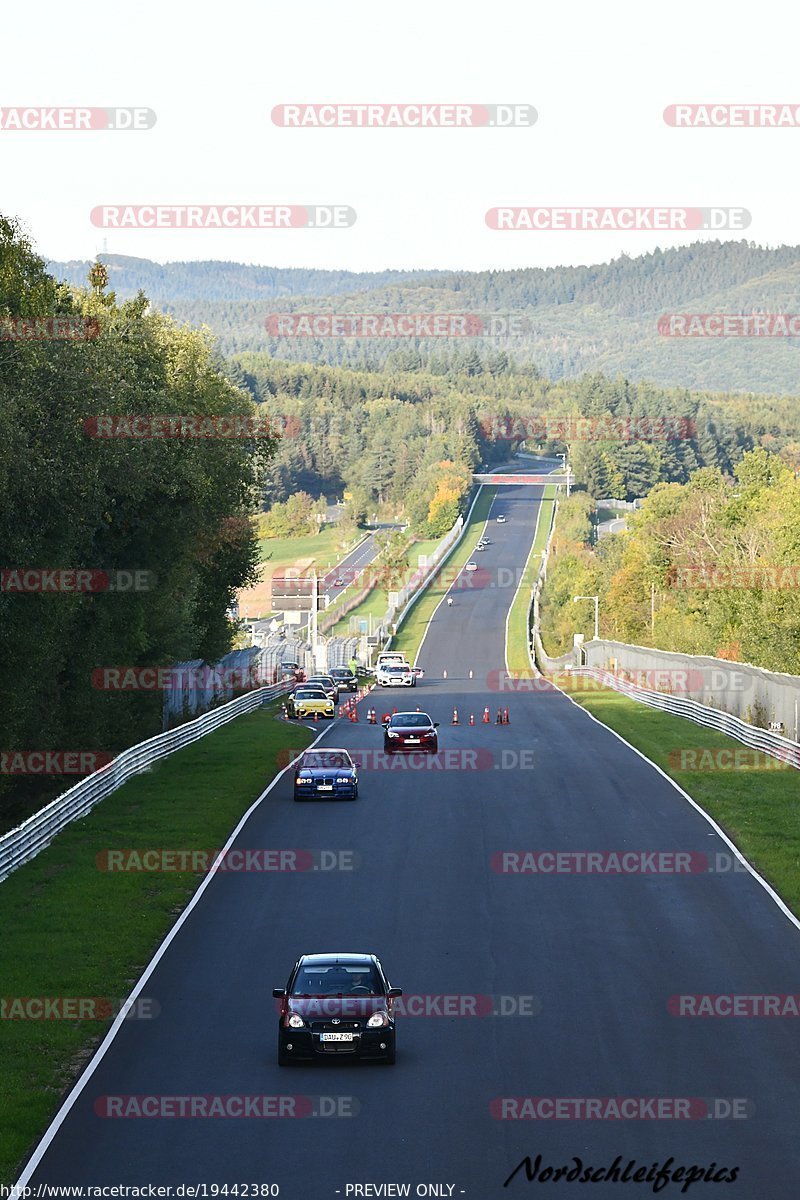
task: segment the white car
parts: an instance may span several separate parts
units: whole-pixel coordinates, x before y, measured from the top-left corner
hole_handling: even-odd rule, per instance
[[[390,664],[385,664],[377,667],[376,682],[382,687],[395,686],[406,686],[411,687],[415,686],[415,676],[412,668],[408,665]]]
[[[379,654],[376,660],[376,669],[384,666],[391,665],[410,666],[403,652],[396,652],[386,651]]]
[[[472,572],[478,570],[476,562],[471,560],[466,564],[465,569],[468,572]]]
[[[502,515],[498,515],[496,519],[497,523],[505,523],[506,519],[505,515],[500,514]]]

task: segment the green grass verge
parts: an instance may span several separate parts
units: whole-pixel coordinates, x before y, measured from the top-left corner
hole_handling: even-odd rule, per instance
[[[275,720],[273,706],[238,718],[132,780],[103,801],[89,815],[66,828],[47,849],[0,884],[0,975],[3,997],[103,997],[123,1000],[203,877],[192,873],[110,872],[99,869],[95,857],[110,848],[220,849],[237,822],[285,761],[285,751],[299,751],[314,739],[311,730]],[[64,1092],[108,1029],[110,1020],[0,1020],[0,1183],[12,1183],[22,1158],[46,1128]]]
[[[800,916],[800,771],[752,751],[735,740],[681,718],[652,709],[609,688],[600,687],[594,680],[557,676],[554,680],[586,710],[617,732],[671,776],[726,832],[750,863],[768,881],[795,915]],[[698,766],[717,762],[708,755],[687,758],[686,752],[697,749],[738,751],[750,757],[751,765],[728,769],[683,769],[681,763]]]
[[[512,674],[530,674],[530,664],[527,650],[529,633],[528,619],[533,585],[538,574],[540,553],[547,545],[556,491],[555,485],[546,485],[540,507],[540,513],[531,549],[524,570],[521,584],[515,595],[508,618],[506,652],[508,668]]]
[[[317,570],[324,570],[340,561],[355,544],[366,536],[366,531],[360,531],[347,547],[341,547],[339,533],[336,525],[332,524],[316,534],[292,538],[283,538],[273,537],[260,539],[259,545],[262,560],[266,559],[269,571],[273,573],[276,568],[293,564],[297,559],[312,558]]]
[[[474,550],[475,542],[487,520],[496,491],[494,487],[482,487],[473,506],[466,532],[451,554],[439,568],[434,579],[409,610],[391,643],[391,648],[405,653],[409,662],[413,663],[428,624],[435,608],[449,589],[457,572],[468,562]],[[446,572],[443,578],[441,572],[444,567]]]

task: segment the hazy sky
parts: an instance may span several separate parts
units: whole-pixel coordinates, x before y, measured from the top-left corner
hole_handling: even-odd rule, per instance
[[[42,0],[34,6],[6,6],[3,13],[3,72],[0,108],[35,105],[140,106],[156,110],[156,127],[143,131],[0,131],[1,211],[21,216],[42,254],[58,259],[91,257],[101,249],[159,260],[216,258],[275,265],[360,269],[432,267],[482,269],[593,262],[694,239],[682,232],[498,232],[485,225],[486,210],[503,205],[738,206],[753,214],[744,236],[761,244],[797,243],[799,128],[670,128],[662,118],[666,105],[682,102],[780,102],[800,107],[796,8],[685,0],[655,7],[638,0],[541,5],[527,0],[504,4],[409,0],[394,5],[310,0],[294,4],[231,0],[227,4],[143,3],[117,6],[86,0],[79,6]],[[356,209],[356,224],[344,229],[107,230],[92,226],[91,209],[107,204],[344,204]],[[270,119],[273,106],[292,102],[529,104],[539,113],[535,126],[512,128],[280,128]]]

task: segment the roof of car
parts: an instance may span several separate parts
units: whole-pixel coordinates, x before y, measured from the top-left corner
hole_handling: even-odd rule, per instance
[[[314,748],[313,750],[309,748],[303,752],[304,755],[308,753],[318,754],[322,753],[331,754],[335,753],[340,754],[349,754],[349,751],[344,748],[331,747],[327,747]]]
[[[390,720],[396,717],[405,717],[410,716],[419,718],[421,722],[426,721],[432,721],[431,717],[426,713],[413,711],[415,712],[398,712],[391,715]]]
[[[328,953],[315,953],[302,955],[300,961],[306,964],[311,963],[335,962],[345,964],[365,964],[373,962],[377,956],[373,954],[350,952],[330,952]]]

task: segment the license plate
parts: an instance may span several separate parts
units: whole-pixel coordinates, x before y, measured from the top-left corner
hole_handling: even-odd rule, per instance
[[[333,785],[327,785],[320,784],[316,786],[318,791],[333,791]]]
[[[419,744],[421,739],[414,737],[409,737],[405,739],[408,744]]]
[[[321,1040],[324,1042],[353,1042],[353,1033],[330,1032],[321,1033]]]

